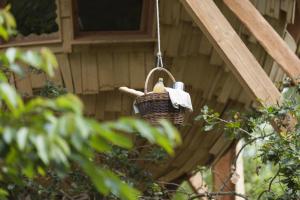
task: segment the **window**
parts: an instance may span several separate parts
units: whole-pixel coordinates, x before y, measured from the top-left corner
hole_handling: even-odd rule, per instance
[[[0,0],[1,8],[9,4],[11,5],[11,11],[15,18],[17,23],[18,35],[14,38],[11,39],[11,43],[27,43],[39,41],[52,40],[57,39],[59,36],[58,32],[59,28],[57,21],[58,16],[57,15],[57,9],[56,0]]]
[[[75,0],[74,9],[74,16],[75,38],[79,36],[94,35],[120,35],[124,34],[131,35],[146,35],[152,32],[153,8],[153,0],[87,0]]]

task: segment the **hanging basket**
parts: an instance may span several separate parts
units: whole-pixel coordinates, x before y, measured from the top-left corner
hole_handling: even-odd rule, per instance
[[[137,98],[136,101],[136,106],[137,106],[142,117],[144,119],[153,125],[157,125],[160,120],[163,119],[169,120],[173,125],[178,126],[182,125],[184,121],[185,110],[183,107],[179,107],[179,109],[173,107],[169,95],[169,93],[148,93],[148,86],[149,80],[152,75],[155,71],[161,71],[166,72],[173,82],[174,84],[176,81],[172,74],[167,70],[161,67],[157,67],[150,71],[146,79],[144,93],[146,94]]]

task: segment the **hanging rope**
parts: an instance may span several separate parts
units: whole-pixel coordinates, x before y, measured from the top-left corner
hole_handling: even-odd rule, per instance
[[[161,43],[160,28],[160,21],[159,6],[159,0],[156,0],[156,11],[157,17],[156,15],[157,19],[157,35],[158,45],[157,60],[157,67],[164,67],[163,62],[161,48]]]

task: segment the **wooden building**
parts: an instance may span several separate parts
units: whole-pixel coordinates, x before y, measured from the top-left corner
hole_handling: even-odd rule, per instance
[[[208,134],[201,131],[202,124],[193,120],[203,106],[207,105],[221,113],[222,117],[226,117],[226,112],[232,110],[242,110],[251,105],[253,101],[260,99],[267,104],[279,102],[280,94],[275,85],[287,74],[295,80],[300,74],[300,62],[293,52],[299,47],[295,40],[286,30],[287,25],[294,23],[296,8],[296,0],[252,0],[250,4],[248,0],[160,0],[162,47],[165,65],[172,72],[176,79],[185,83],[192,97],[195,112],[188,116],[187,125],[181,129],[183,144],[177,151],[176,156],[163,163],[159,167],[149,164],[145,166],[153,173],[155,178],[165,181],[172,181],[187,176],[197,165],[213,165],[232,146],[233,141],[226,139],[219,130]],[[148,0],[138,1],[128,0],[128,4],[121,5],[115,10],[100,10],[97,1],[83,2],[83,0],[56,0],[58,29],[54,32],[37,35],[19,36],[1,47],[17,46],[32,49],[46,46],[52,49],[57,56],[60,67],[56,72],[55,77],[50,79],[43,74],[37,73],[30,73],[25,77],[13,77],[11,81],[25,97],[30,97],[43,87],[47,80],[64,87],[70,92],[80,95],[86,106],[86,114],[99,120],[112,120],[122,116],[131,116],[133,99],[117,90],[121,86],[126,86],[140,90],[143,89],[146,75],[155,65],[156,45],[154,0]],[[119,7],[123,7],[134,13],[120,13],[114,16],[118,19],[110,19],[104,15],[119,13]],[[117,24],[111,24],[107,26],[106,20],[122,21],[125,25],[128,18],[131,22],[123,27]],[[104,2],[115,2],[112,0]]]

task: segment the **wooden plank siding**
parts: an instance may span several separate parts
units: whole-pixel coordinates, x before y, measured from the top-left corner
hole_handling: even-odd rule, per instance
[[[83,52],[85,53],[81,53],[81,57],[82,73],[82,81],[83,93],[86,94],[93,94],[98,93],[98,88],[99,90],[98,83],[98,71],[97,60],[97,56],[95,52]]]

